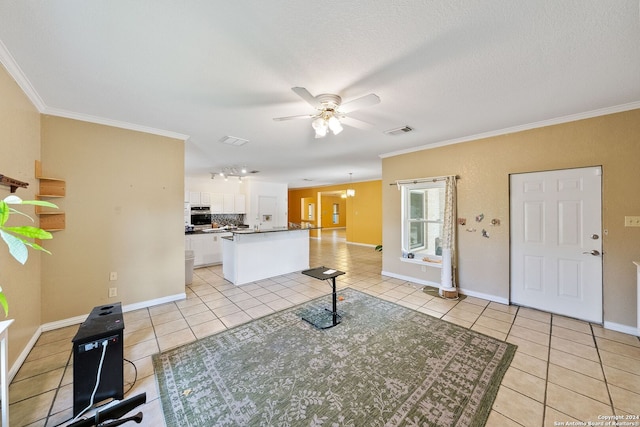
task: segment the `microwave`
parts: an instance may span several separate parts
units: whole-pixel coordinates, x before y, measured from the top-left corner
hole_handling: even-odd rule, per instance
[[[191,224],[195,226],[204,225],[210,225],[212,221],[211,213],[210,211],[210,207],[200,206],[202,207],[195,207],[195,206],[191,208]]]

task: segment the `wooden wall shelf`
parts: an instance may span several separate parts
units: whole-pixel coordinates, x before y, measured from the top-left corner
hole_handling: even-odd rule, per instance
[[[61,198],[66,196],[66,184],[65,180],[57,178],[47,177],[42,174],[42,170],[41,161],[35,160],[35,176],[39,181],[39,190],[37,196],[38,199],[53,198]],[[66,216],[64,212],[57,211],[43,210],[40,206],[35,206],[35,213],[39,216],[40,222],[40,228],[47,231],[59,231],[66,229]]]

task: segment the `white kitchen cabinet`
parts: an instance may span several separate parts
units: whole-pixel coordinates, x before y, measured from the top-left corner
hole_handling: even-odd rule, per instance
[[[242,214],[246,213],[246,206],[245,195],[243,194],[236,194],[234,198],[234,212],[238,214]]]
[[[211,204],[211,193],[207,192],[201,192],[200,195],[200,200],[202,205],[205,206],[210,206]]]
[[[211,206],[211,193],[207,192],[189,192],[189,201],[192,206]]]
[[[189,202],[191,206],[199,206],[201,205],[200,200],[200,192],[190,192],[189,195]]]
[[[232,233],[228,232],[226,233],[211,233],[197,234],[185,236],[185,250],[192,250],[194,253],[194,267],[200,267],[222,263],[222,237],[232,235]]]
[[[212,215],[213,214],[219,214],[223,213],[223,209],[224,197],[223,193],[212,193],[211,196],[211,204],[210,206]]]
[[[227,214],[231,214],[235,213],[235,199],[234,194],[224,194],[223,197],[223,213]]]

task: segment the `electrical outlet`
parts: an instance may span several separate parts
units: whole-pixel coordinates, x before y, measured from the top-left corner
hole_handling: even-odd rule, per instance
[[[116,281],[117,279],[117,272],[110,272],[109,280],[112,281]]]
[[[625,216],[625,227],[640,227],[640,216]]]
[[[117,297],[117,288],[115,287],[111,287],[113,288],[109,288],[109,298],[116,297]]]

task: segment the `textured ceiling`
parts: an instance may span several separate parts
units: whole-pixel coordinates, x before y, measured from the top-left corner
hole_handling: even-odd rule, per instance
[[[196,177],[229,166],[242,165],[259,172],[259,179],[287,183],[292,187],[349,182],[381,177],[381,155],[459,140],[574,117],[640,107],[640,13],[638,0],[489,1],[461,0],[403,1],[375,0],[352,2],[329,0],[318,2],[284,1],[171,1],[1,0],[0,11],[0,58],[43,112],[187,135],[185,173]],[[310,120],[272,121],[275,117],[314,113],[313,109],[290,89],[295,86],[306,87],[312,94],[337,93],[345,102],[373,92],[382,102],[350,115],[375,125],[369,131],[346,127],[343,133],[314,140]],[[241,148],[218,142],[226,134],[250,140]],[[394,137],[382,131],[408,125],[415,131]]]

